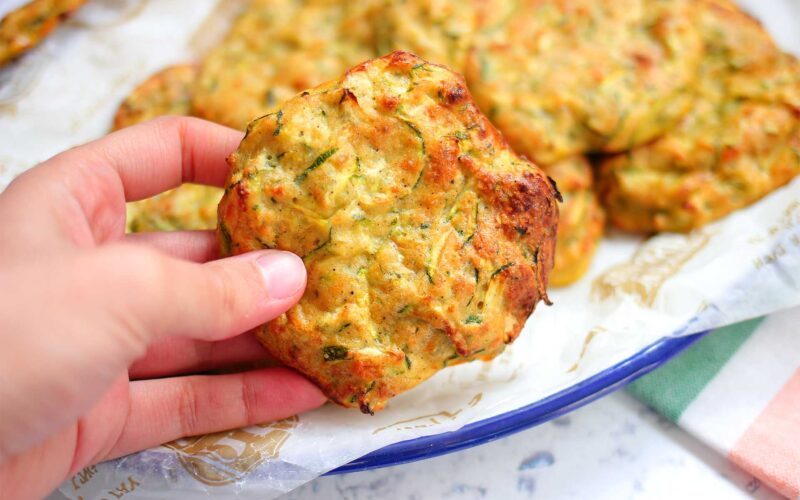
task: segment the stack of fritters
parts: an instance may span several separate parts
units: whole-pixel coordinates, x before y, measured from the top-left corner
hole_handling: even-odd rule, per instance
[[[356,63],[400,48],[463,73],[477,103],[518,152],[540,165],[555,179],[564,194],[553,283],[562,286],[579,278],[587,270],[605,225],[604,207],[612,225],[635,232],[684,231],[697,227],[759,199],[800,172],[799,122],[800,106],[800,69],[795,59],[781,52],[760,25],[727,0],[519,0],[435,0],[345,2],[341,0],[254,0],[223,42],[204,59],[191,89],[191,105],[171,107],[157,98],[141,118],[165,111],[193,114],[241,129],[252,119],[274,111],[279,103],[311,86],[337,76]],[[596,167],[595,182],[586,155]]]
[[[620,228],[633,231],[685,231],[698,227],[754,202],[800,173],[800,66],[795,58],[782,53],[759,24],[728,1],[709,0],[696,3],[699,31],[704,40],[705,52],[695,83],[688,94],[691,98],[690,111],[684,115],[678,125],[651,142],[602,160],[599,171],[599,185],[611,222]]]

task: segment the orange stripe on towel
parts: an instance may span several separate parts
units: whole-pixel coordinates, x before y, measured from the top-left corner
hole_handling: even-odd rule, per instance
[[[789,498],[800,498],[800,370],[797,370],[735,444],[729,455],[731,461],[756,476],[763,482]]]

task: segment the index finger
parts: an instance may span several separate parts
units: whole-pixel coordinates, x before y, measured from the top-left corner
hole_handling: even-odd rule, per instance
[[[232,129],[198,119],[185,117],[165,117],[123,129],[98,140],[61,153],[16,178],[2,194],[0,208],[13,211],[25,206],[26,218],[9,217],[7,223],[0,227],[0,236],[11,241],[15,238],[26,242],[39,241],[38,247],[45,248],[57,241],[85,241],[87,234],[97,242],[120,238],[124,232],[125,202],[146,198],[187,182],[218,186],[224,185],[228,171],[226,157],[238,146],[243,134]],[[80,211],[85,223],[74,212],[75,207]]]
[[[191,117],[164,117],[123,129],[110,134],[98,140],[62,153],[49,161],[81,164],[98,168],[111,167],[120,178],[127,202],[150,197],[186,182],[223,187],[228,173],[226,157],[237,148],[244,133],[217,124]]]

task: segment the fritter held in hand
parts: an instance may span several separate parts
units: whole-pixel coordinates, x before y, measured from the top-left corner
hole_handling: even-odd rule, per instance
[[[38,44],[56,28],[59,23],[84,4],[86,0],[34,0],[10,13],[0,21],[0,66],[2,66]]]
[[[702,44],[693,23],[693,9],[689,0],[621,0],[607,1],[585,0],[520,0],[515,10],[499,28],[483,31],[469,57],[465,73],[477,103],[518,152],[541,164],[550,164],[580,153],[621,151],[648,141],[672,127],[688,109],[691,99],[685,94],[694,77],[702,54]]]
[[[238,150],[229,159],[232,169],[219,210],[219,237],[224,255],[269,248],[293,251],[304,258],[308,271],[308,287],[302,300],[286,314],[260,328],[256,333],[273,357],[312,378],[336,403],[370,412],[381,409],[391,397],[413,387],[448,365],[476,359],[492,359],[517,337],[538,301],[545,298],[552,263],[558,214],[556,190],[542,170],[516,155],[474,104],[461,76],[402,51],[353,67],[341,78],[303,93],[281,105],[276,112],[252,122]]]
[[[585,157],[575,156],[543,168],[545,172],[556,180],[559,191],[563,194],[563,203],[561,204],[554,266],[550,278],[551,286],[565,286],[573,283],[582,277],[589,268],[604,231],[605,217],[592,186],[592,169]]]
[[[129,232],[187,230],[210,229],[216,228],[216,208],[223,192],[219,188],[192,184],[186,184],[148,199],[127,204],[127,228]],[[191,110],[191,93],[197,71],[194,65],[178,65],[167,68],[152,76],[133,91],[121,104],[114,119],[114,130],[164,115],[189,115]]]
[[[703,10],[701,29],[709,50],[701,71],[692,110],[675,129],[653,142],[606,160],[599,171],[600,192],[612,223],[621,228],[634,231],[686,231],[700,226],[756,201],[800,173],[800,64],[791,56],[782,54],[758,23],[728,1],[698,1]]]

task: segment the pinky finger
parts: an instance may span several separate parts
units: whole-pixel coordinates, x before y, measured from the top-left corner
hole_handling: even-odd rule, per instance
[[[180,438],[221,431],[285,418],[321,406],[327,400],[318,388],[298,374],[285,368],[269,368],[242,373],[214,376],[195,376],[138,381],[130,383],[130,409],[125,427],[115,445],[103,460],[115,458]]]

